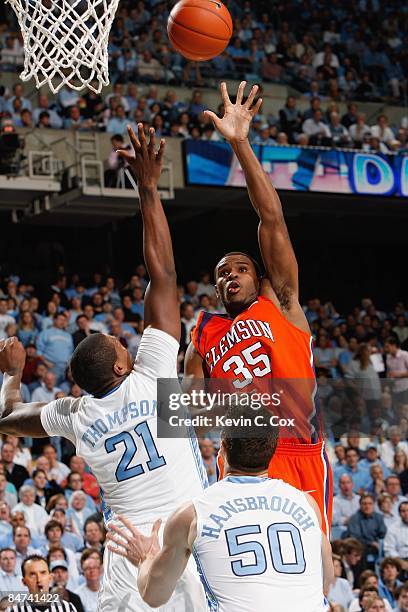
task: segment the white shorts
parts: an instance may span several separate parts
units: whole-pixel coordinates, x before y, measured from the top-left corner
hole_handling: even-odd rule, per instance
[[[97,612],[151,612],[152,608],[143,601],[137,589],[137,581],[138,569],[125,558],[111,551],[106,547],[104,553],[104,572],[102,585],[99,593],[98,606]],[[164,606],[154,609],[159,612],[205,612],[207,609],[205,593],[196,569],[194,560],[192,556],[185,571],[180,579],[170,600]],[[151,525],[146,527],[146,533],[150,533]],[[138,527],[144,531],[145,529]]]

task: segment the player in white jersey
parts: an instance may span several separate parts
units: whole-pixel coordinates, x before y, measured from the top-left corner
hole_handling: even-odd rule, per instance
[[[239,408],[230,410],[227,418],[243,417],[247,421],[223,428],[221,450],[226,467],[225,478],[207,489],[204,493],[178,509],[169,519],[165,527],[162,550],[157,537],[160,521],[155,522],[150,536],[145,536],[125,519],[126,532],[116,525],[108,535],[109,547],[139,566],[138,586],[144,600],[153,606],[162,605],[170,596],[191,555],[195,558],[205,585],[210,610],[222,612],[256,612],[270,610],[274,612],[323,612],[329,609],[325,595],[334,576],[330,544],[322,532],[320,511],[312,497],[279,480],[267,478],[269,463],[275,451],[278,436],[276,428],[268,426],[270,412]]]
[[[45,404],[40,403],[22,404],[20,394],[20,383],[25,360],[25,350],[15,337],[0,343],[0,369],[5,373],[0,399],[0,432],[38,437],[58,435],[66,437],[75,445],[76,451],[90,466],[103,492],[105,521],[114,521],[117,514],[123,514],[148,534],[154,519],[158,515],[165,521],[181,502],[201,494],[206,485],[206,475],[196,441],[187,435],[184,439],[157,439],[157,378],[175,378],[180,334],[180,322],[174,261],[170,233],[158,193],[157,184],[161,171],[164,148],[164,140],[156,154],[153,129],[147,146],[142,124],[138,125],[138,137],[129,129],[135,156],[122,152],[137,179],[144,227],[144,257],[151,281],[145,296],[145,330],[134,365],[128,352],[115,337],[102,334],[93,334],[78,345],[71,359],[71,369],[74,381],[91,395],[76,399],[64,398]],[[142,600],[136,588],[137,571],[131,563],[106,550],[104,561],[104,577],[99,599],[99,611],[104,612],[136,612],[150,609]],[[173,597],[163,609],[167,612],[201,612],[205,607],[205,595],[193,562],[193,573],[188,568],[178,583]]]

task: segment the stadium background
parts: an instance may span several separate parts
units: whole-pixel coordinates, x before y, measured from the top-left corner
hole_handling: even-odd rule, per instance
[[[256,237],[257,222],[244,188],[190,185],[186,183],[184,141],[214,140],[214,134],[202,121],[201,108],[218,109],[217,83],[225,77],[233,93],[241,77],[263,85],[264,108],[251,135],[253,144],[340,147],[376,154],[405,156],[407,148],[407,90],[406,13],[398,2],[305,2],[227,2],[235,20],[234,39],[221,59],[199,66],[188,64],[168,48],[164,27],[171,2],[121,3],[112,31],[110,46],[112,86],[103,91],[101,99],[48,95],[49,109],[63,129],[39,128],[38,95],[31,82],[23,85],[23,102],[13,106],[13,91],[22,62],[21,40],[10,8],[0,6],[0,101],[1,123],[0,218],[0,297],[14,292],[10,279],[18,281],[16,305],[9,301],[8,311],[19,327],[0,327],[3,336],[16,333],[27,343],[37,343],[41,331],[53,321],[45,319],[49,299],[66,312],[77,289],[71,286],[71,276],[77,273],[86,289],[81,306],[94,302],[94,272],[114,278],[116,286],[109,299],[117,307],[128,293],[134,302],[125,314],[126,330],[121,337],[136,350],[143,304],[133,296],[133,288],[145,284],[142,277],[129,281],[142,260],[141,221],[134,192],[117,188],[118,168],[105,175],[112,149],[111,137],[124,131],[127,122],[141,119],[160,127],[168,142],[163,190],[165,208],[172,231],[181,295],[182,311],[184,346],[205,290],[192,285],[225,251],[240,249],[258,257]],[[386,378],[388,368],[383,344],[390,333],[407,345],[406,225],[408,201],[399,194],[388,197],[330,193],[283,191],[279,192],[300,268],[301,297],[315,336],[320,378],[352,377],[353,350],[347,345],[355,336],[359,343],[369,341],[371,351],[382,356],[383,371],[370,365],[372,391],[381,380],[382,392],[376,396],[383,424],[372,438],[386,469],[398,473],[406,495],[407,456],[396,468],[390,453],[389,426],[402,425],[400,449],[408,455],[406,413],[393,403],[393,385]],[[381,536],[380,556],[366,549],[356,567],[350,563],[356,542],[334,545],[344,561],[340,570],[358,595],[361,571],[369,566],[380,576],[380,560],[386,555],[408,559],[408,526],[401,520],[398,549],[385,547]],[[346,126],[349,103],[355,102],[368,130],[356,139],[340,128],[328,112],[335,111]],[[392,493],[392,484],[370,479],[368,472],[362,488],[374,494],[391,493],[396,523],[401,492]],[[316,135],[304,123],[317,96],[320,100],[325,130]],[[39,297],[39,310],[33,309],[33,329],[21,327],[23,297]],[[359,471],[364,472],[368,441],[342,438],[342,446],[357,446],[360,454]],[[112,99],[129,94],[129,83],[137,83],[137,94],[127,100],[133,109],[123,113]],[[282,117],[288,95],[294,95],[299,114],[291,124]],[[396,583],[382,583],[382,593],[392,606],[397,605]],[[90,326],[112,325],[96,303]],[[336,480],[346,467],[334,453],[336,440],[330,440]],[[8,518],[0,520],[4,536],[1,546],[12,544]],[[357,510],[358,502],[337,500],[345,513]],[[63,377],[55,383],[65,393],[78,393]],[[392,562],[402,582],[408,574],[403,562]],[[60,274],[66,274],[68,291],[54,288]],[[378,116],[386,114],[389,131],[378,129]],[[350,534],[339,528],[335,535],[352,535],[365,542],[356,526]],[[59,455],[67,462],[73,449],[57,446]],[[40,385],[34,376],[28,385],[26,399]],[[163,103],[168,90],[176,91],[176,99],[167,106]],[[78,331],[74,320],[79,311],[71,314],[69,333]],[[40,532],[38,546],[49,546]],[[211,444],[206,462],[212,471]],[[1,458],[9,481],[8,464]],[[188,116],[185,125],[181,116],[186,109]],[[34,458],[42,450],[33,446]]]

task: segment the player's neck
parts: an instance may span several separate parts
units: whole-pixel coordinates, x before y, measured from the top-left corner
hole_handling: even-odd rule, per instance
[[[267,469],[259,472],[247,472],[240,470],[236,470],[228,468],[225,472],[224,474],[224,478],[228,476],[238,477],[241,476],[250,476],[260,478],[268,477],[268,471]]]

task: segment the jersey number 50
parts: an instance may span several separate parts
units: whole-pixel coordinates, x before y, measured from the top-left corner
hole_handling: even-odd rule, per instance
[[[276,523],[269,525],[267,535],[272,565],[276,572],[287,574],[301,574],[305,571],[306,565],[300,531],[296,526],[290,523]],[[242,560],[235,560],[231,562],[232,573],[239,577],[263,574],[267,568],[267,556],[263,545],[257,541],[251,541],[239,542],[238,538],[243,536],[262,533],[260,525],[249,525],[226,530],[225,534],[229,553],[231,557],[251,552],[255,558],[255,564],[243,564]],[[284,558],[282,550],[286,553]]]
[[[223,365],[224,372],[228,372],[234,365],[233,374],[239,377],[233,381],[233,385],[237,388],[241,389],[252,383],[253,377],[260,378],[265,376],[271,373],[271,365],[269,357],[264,353],[254,356],[254,354],[258,349],[262,348],[261,342],[258,342],[244,349],[240,355],[234,355],[227,359]],[[251,369],[247,366],[258,366]]]
[[[133,435],[129,432],[122,432],[105,440],[105,448],[108,454],[114,452],[119,444],[124,444],[124,451],[116,470],[115,475],[118,483],[138,476],[145,473],[145,469],[141,463],[130,467],[138,448]],[[134,431],[143,443],[149,458],[145,465],[150,472],[167,464],[164,457],[159,454],[149,427],[148,423],[145,421],[138,424],[134,429]]]

